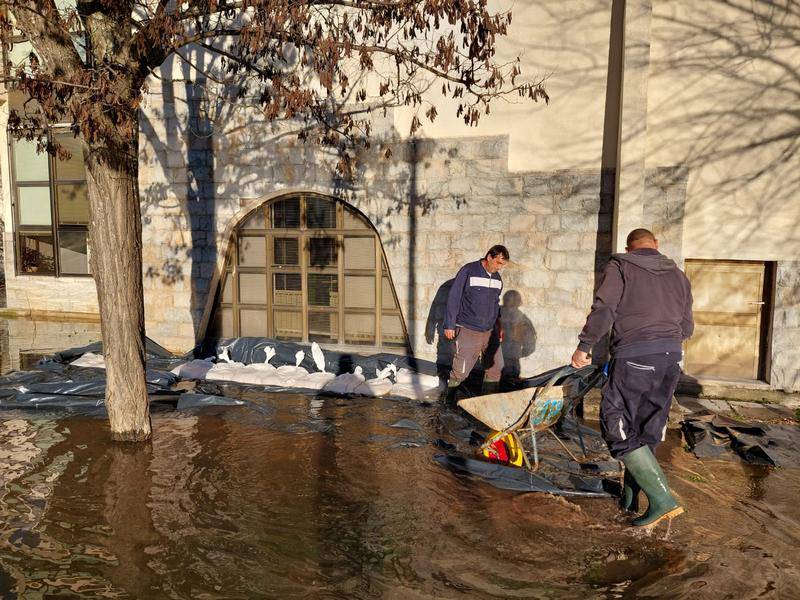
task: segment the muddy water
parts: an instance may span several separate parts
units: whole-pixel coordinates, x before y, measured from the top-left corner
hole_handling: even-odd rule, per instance
[[[539,494],[515,495],[448,472],[432,460],[440,450],[429,441],[447,437],[462,424],[455,415],[433,408],[383,400],[314,399],[294,394],[267,394],[255,408],[204,409],[193,413],[155,412],[153,442],[138,446],[112,445],[103,419],[0,413],[0,592],[4,597],[267,598],[797,598],[800,594],[800,470],[750,467],[737,462],[700,461],[684,451],[676,434],[658,451],[672,483],[689,512],[676,521],[670,538],[634,536],[624,524],[612,500],[565,500]],[[419,429],[394,427],[402,418],[419,425]]]

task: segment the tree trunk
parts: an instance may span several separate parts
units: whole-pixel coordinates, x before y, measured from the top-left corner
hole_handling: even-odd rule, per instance
[[[95,149],[95,143],[86,156],[88,193],[91,216],[90,233],[92,270],[97,288],[107,380],[105,400],[109,416],[112,439],[123,441],[141,441],[149,438],[151,434],[148,398],[145,380],[144,316],[141,249],[142,231],[138,187],[138,126],[132,135],[111,140],[102,148]]]

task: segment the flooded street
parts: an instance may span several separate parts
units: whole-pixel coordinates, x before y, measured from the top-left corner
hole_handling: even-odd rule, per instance
[[[651,538],[633,536],[612,499],[564,499],[541,494],[513,494],[443,468],[433,458],[464,424],[459,416],[436,407],[381,399],[316,398],[283,393],[262,395],[253,407],[212,407],[183,412],[154,410],[152,443],[136,446],[111,444],[105,419],[10,411],[0,414],[0,590],[4,597],[269,598],[796,598],[800,584],[800,470],[749,466],[739,461],[699,460],[684,450],[675,430],[658,454],[688,513],[675,521],[669,541],[662,525]]]

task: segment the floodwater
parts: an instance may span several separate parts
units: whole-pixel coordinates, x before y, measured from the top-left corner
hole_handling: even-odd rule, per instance
[[[154,411],[152,443],[137,445],[111,444],[104,419],[81,417],[57,418],[57,414],[0,413],[0,592],[4,597],[267,598],[800,598],[800,470],[749,466],[737,461],[701,461],[684,451],[677,431],[658,451],[668,476],[689,512],[675,521],[668,540],[662,525],[651,538],[632,534],[611,499],[563,499],[540,494],[513,494],[448,471],[432,459],[442,451],[435,442],[464,426],[458,415],[434,407],[377,399],[311,398],[296,394],[265,394],[257,407],[200,408],[194,412]]]

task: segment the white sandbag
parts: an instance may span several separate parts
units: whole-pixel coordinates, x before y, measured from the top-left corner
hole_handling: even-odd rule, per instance
[[[215,364],[208,359],[202,360],[195,360],[179,365],[171,370],[171,373],[183,379],[204,379],[214,365]]]
[[[376,377],[379,379],[387,378],[391,376],[396,379],[398,370],[394,363],[387,364],[387,366],[380,370],[376,368]]]
[[[355,373],[346,373],[339,375],[334,379],[325,385],[322,389],[327,392],[337,394],[352,394],[358,386],[365,382],[366,378],[363,376],[361,367],[357,366]]]
[[[354,389],[354,393],[360,395],[374,397],[378,397],[386,395],[391,391],[393,384],[391,380],[387,378],[378,378],[367,380]]]
[[[423,387],[406,383],[395,383],[390,390],[390,395],[407,398],[415,400],[432,400],[437,398],[440,389],[439,386],[433,387]]]
[[[406,384],[428,388],[438,387],[440,384],[440,380],[438,376],[434,375],[427,375],[415,372],[404,368],[402,368],[397,371],[396,378],[396,383],[401,384]]]
[[[305,352],[301,350],[298,350],[295,355],[296,362],[295,366],[299,367],[299,366],[302,362],[305,356]]]
[[[216,363],[206,374],[205,379],[212,380],[235,381],[237,376],[241,373],[241,369],[244,368],[243,363]]]
[[[288,387],[295,387],[294,382],[299,379],[302,379],[308,376],[308,372],[305,368],[297,366],[285,365],[277,368],[276,370],[278,375],[283,383],[281,385]]]
[[[104,356],[90,352],[83,354],[83,355],[71,363],[72,366],[81,367],[105,368]]]
[[[310,389],[321,389],[336,377],[335,374],[326,372],[317,372],[313,373],[309,373],[306,377],[295,379],[293,383],[293,387],[300,387]]]
[[[313,358],[315,365],[320,372],[325,372],[325,362],[324,355],[318,343],[316,342],[312,342],[311,350]]]

